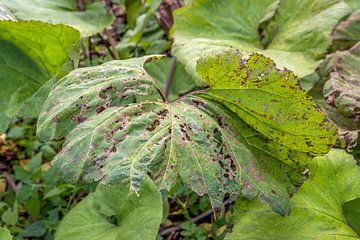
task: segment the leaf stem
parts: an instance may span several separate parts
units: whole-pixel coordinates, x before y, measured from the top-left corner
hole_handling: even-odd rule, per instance
[[[198,93],[203,93],[207,92],[210,88],[209,87],[205,89],[202,89],[191,91],[179,97],[172,101],[170,102],[174,102],[186,97],[190,95],[192,95]]]

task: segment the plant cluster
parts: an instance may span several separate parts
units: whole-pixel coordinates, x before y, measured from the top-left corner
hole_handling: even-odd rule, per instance
[[[0,109],[0,130],[2,137],[4,163],[0,165],[4,179],[0,184],[0,238],[5,239],[53,239],[57,240],[126,239],[352,239],[360,238],[360,169],[356,163],[359,159],[360,99],[360,17],[360,2],[356,0],[252,0],[134,1],[0,0]],[[36,133],[29,123],[31,118],[36,120]]]

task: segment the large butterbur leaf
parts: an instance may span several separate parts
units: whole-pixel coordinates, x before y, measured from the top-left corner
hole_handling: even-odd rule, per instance
[[[139,197],[134,193],[129,192],[129,187],[126,185],[121,186],[117,185],[111,186],[107,186],[99,185],[95,193],[91,193],[69,212],[61,222],[55,235],[55,240],[66,240],[70,239],[85,240],[95,239],[110,240],[132,239],[137,240],[151,240],[155,239],[162,217],[162,202],[161,195],[151,183],[148,179],[144,183],[140,192],[141,196]]]
[[[186,65],[186,69],[194,76],[196,76],[195,66],[196,61],[206,52],[235,47],[246,53],[259,52],[275,60],[279,67],[285,67],[301,77],[311,74],[315,69],[322,58],[331,42],[330,33],[339,20],[350,12],[349,7],[343,2],[336,0],[256,0],[194,0],[191,5],[178,10],[175,15],[175,24],[173,28],[174,45],[172,51],[175,56]],[[269,39],[269,43],[264,44],[259,36],[260,25],[268,22],[271,21],[271,27]]]
[[[67,73],[77,65],[78,53],[78,42],[80,37],[79,32],[70,27],[62,25],[52,25],[35,21],[24,22],[8,21],[0,21],[0,82],[1,86],[0,93],[0,132],[4,131],[10,118],[17,116],[36,116],[48,94],[55,78]]]
[[[103,5],[98,1],[84,5],[84,9],[78,9],[79,7],[77,2],[72,0],[54,0],[50,1],[46,0],[1,0],[3,3],[18,20],[37,20],[54,24],[63,24],[71,26],[80,31],[81,35],[84,37],[92,35],[102,31],[106,27],[110,26],[113,20],[112,14],[108,13]]]
[[[348,223],[345,219],[342,210],[342,205],[360,196],[360,170],[352,156],[347,154],[341,150],[332,150],[325,156],[315,158],[310,165],[310,177],[300,188],[291,200],[292,211],[289,216],[282,217],[274,213],[268,208],[264,207],[256,201],[248,201],[244,200],[237,205],[236,214],[236,223],[231,234],[226,238],[235,240],[246,239],[292,239],[296,240],[305,239],[359,239],[360,237]],[[350,223],[355,223],[353,217]]]
[[[258,196],[269,204],[276,211],[282,214],[289,213],[288,193],[295,190],[289,178],[295,180],[298,175],[295,170],[282,162],[284,162],[300,169],[308,162],[309,156],[315,152],[308,149],[292,148],[290,144],[286,145],[255,130],[243,115],[236,114],[223,106],[217,98],[212,96],[217,89],[199,90],[170,101],[166,98],[160,81],[151,77],[144,69],[144,64],[159,60],[160,56],[149,56],[141,58],[110,62],[97,67],[78,69],[59,81],[50,94],[45,107],[39,118],[38,127],[38,135],[44,139],[67,137],[63,149],[56,157],[53,163],[54,168],[69,181],[99,181],[106,184],[123,183],[130,183],[130,187],[133,191],[138,192],[145,177],[148,173],[159,189],[171,189],[179,177],[189,187],[200,195],[207,194],[214,208],[221,208],[223,199],[234,196],[240,191],[250,199]],[[327,132],[319,131],[318,141],[310,142],[324,151],[333,140],[333,136]],[[251,67],[263,68],[267,65],[271,70],[273,65],[263,62],[264,58],[258,55],[252,55],[249,59],[258,58],[259,64]],[[223,58],[236,58],[240,62],[241,56],[233,52],[225,52]],[[274,73],[273,77],[280,79],[282,72]],[[238,68],[250,70],[250,66],[238,66]],[[327,122],[320,122],[325,126],[332,127]],[[304,98],[304,107],[308,108],[305,101],[311,101]],[[183,80],[180,76],[172,81]],[[229,78],[228,82],[237,80]],[[201,63],[202,69],[207,68]]]

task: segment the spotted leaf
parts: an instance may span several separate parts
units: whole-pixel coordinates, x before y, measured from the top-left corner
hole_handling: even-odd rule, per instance
[[[295,189],[291,182],[298,176],[294,169],[282,163],[289,161],[302,162],[308,160],[308,155],[277,144],[273,140],[268,139],[248,125],[235,114],[219,103],[214,103],[208,95],[187,94],[173,101],[167,100],[157,80],[152,78],[144,69],[144,64],[158,59],[161,57],[145,57],[123,61],[113,61],[97,67],[78,69],[59,81],[49,96],[38,122],[38,133],[44,139],[67,137],[62,150],[53,161],[54,169],[70,182],[84,181],[88,182],[99,181],[105,184],[128,183],[133,191],[138,192],[146,175],[150,176],[159,189],[171,189],[178,179],[200,195],[208,194],[214,208],[221,208],[224,197],[233,197],[241,191],[245,197],[250,199],[257,196],[269,204],[277,213],[286,214],[290,211],[288,195]],[[180,76],[172,81],[182,81]]]

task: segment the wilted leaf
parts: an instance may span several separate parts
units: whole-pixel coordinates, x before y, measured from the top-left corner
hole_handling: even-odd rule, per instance
[[[359,104],[358,95],[359,84],[358,61],[357,56],[359,52],[359,45],[355,45],[350,51],[338,51],[333,54],[327,56],[326,58],[320,66],[319,72],[321,77],[309,94],[313,96],[318,106],[328,115],[332,122],[334,122],[338,128],[338,141],[337,145],[348,150],[352,150],[356,145],[358,133],[360,126],[359,116],[357,106]],[[323,97],[325,93],[327,98]]]
[[[102,31],[106,27],[110,26],[113,21],[113,15],[107,12],[104,5],[97,1],[97,2],[86,4],[86,11],[81,11],[77,9],[76,1],[62,0],[56,0],[52,1],[44,0],[2,0],[3,4],[20,20],[37,20],[54,24],[63,24],[71,26],[80,31],[82,37],[84,37],[92,35]]]
[[[251,239],[290,239],[294,240],[301,239],[357,239],[360,237],[348,224],[342,214],[342,204],[360,196],[360,170],[352,156],[347,154],[341,150],[333,150],[326,155],[327,156],[314,158],[310,165],[310,177],[300,188],[291,200],[292,211],[290,215],[285,217],[281,217],[262,205],[257,201],[240,201],[236,210],[236,222],[232,233],[226,239],[230,240]]]
[[[78,61],[77,45],[79,38],[79,33],[75,30],[69,27],[62,25],[52,25],[34,21],[26,22],[0,21],[0,82],[1,86],[0,91],[0,132],[5,131],[8,122],[11,117],[18,115],[35,116],[39,112],[43,102],[46,98],[54,79],[48,82],[52,77],[66,73],[72,69],[74,64],[72,61]]]
[[[294,190],[286,173],[291,174],[295,171],[278,162],[280,161],[303,164],[308,160],[308,154],[295,151],[264,138],[227,109],[206,99],[190,95],[171,102],[162,100],[164,96],[163,89],[158,86],[164,84],[151,78],[143,67],[144,63],[154,61],[154,56],[122,61],[113,61],[97,67],[80,69],[74,71],[58,82],[50,95],[43,113],[40,115],[38,125],[39,135],[45,139],[67,137],[62,150],[53,161],[54,168],[69,181],[100,181],[104,183],[130,182],[133,190],[138,191],[145,176],[148,172],[159,188],[171,189],[178,177],[188,186],[200,195],[208,194],[214,208],[221,207],[225,195],[233,196],[240,190],[239,181],[243,182],[241,189],[245,196],[252,198],[258,196],[268,202],[278,213],[285,214],[289,211],[287,192]]]
[[[323,91],[324,91],[324,96],[327,100],[328,103],[334,106],[344,115],[355,119],[355,121],[360,122],[360,42],[348,51],[340,52],[336,52],[336,61],[334,64],[334,68],[330,75],[330,79],[325,83]]]
[[[55,235],[55,240],[67,240],[71,239],[84,240],[96,239],[109,240],[120,240],[124,239],[139,240],[151,240],[155,239],[162,217],[162,201],[160,193],[156,189],[147,179],[141,188],[139,197],[134,193],[129,192],[129,186],[125,185],[121,185],[107,186],[99,185],[95,193],[91,193],[69,212],[61,222]]]
[[[186,67],[187,71],[196,77],[195,63],[201,56],[210,51],[235,47],[246,53],[259,52],[273,59],[281,68],[285,67],[293,71],[296,75],[303,77],[313,72],[322,58],[331,42],[330,35],[333,28],[341,18],[347,15],[350,11],[346,4],[337,0],[283,0],[279,1],[273,0],[194,0],[192,4],[181,9],[175,11],[175,24],[172,30],[174,39],[173,53]],[[259,24],[271,19],[275,29],[273,40],[266,46],[262,46],[259,37]]]
[[[348,45],[352,46],[357,43],[356,42],[360,41],[360,10],[353,12],[347,19],[339,23],[334,30],[332,34],[332,38],[335,43],[335,45],[342,49]]]
[[[336,128],[328,121],[326,115],[320,112],[316,107],[315,103],[299,85],[299,79],[290,71],[277,69],[274,62],[270,59],[258,54],[253,54],[247,59],[243,58],[239,52],[235,51],[229,51],[225,54],[217,54],[200,60],[197,69],[201,78],[210,85],[210,89],[206,94],[212,97],[217,101],[222,103],[237,114],[242,119],[251,126],[268,138],[273,140],[278,143],[292,149],[302,152],[309,152],[313,154],[317,154],[326,153],[334,143],[335,139]]]
[[[11,240],[13,239],[8,229],[3,227],[0,227],[0,239],[3,240]]]

